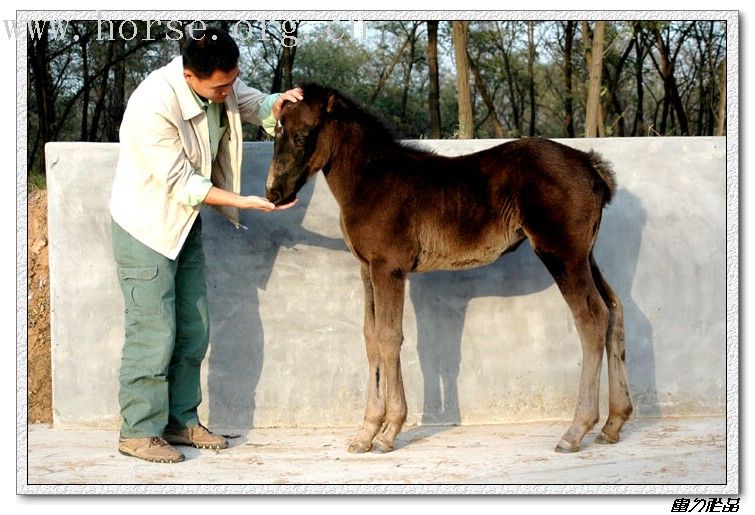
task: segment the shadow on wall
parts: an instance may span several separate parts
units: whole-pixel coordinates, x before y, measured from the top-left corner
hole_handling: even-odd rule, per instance
[[[237,230],[227,223],[218,223],[219,230],[205,236],[205,249],[216,261],[208,270],[207,282],[211,310],[224,312],[212,328],[208,377],[210,425],[238,430],[254,427],[255,391],[260,379],[264,360],[264,331],[260,315],[258,291],[265,289],[281,247],[302,244],[347,252],[345,242],[308,231],[301,225],[312,197],[314,180],[299,192],[299,205],[294,209],[279,213],[243,212],[241,221],[249,230]],[[467,307],[472,299],[485,296],[511,297],[531,294],[547,289],[554,281],[527,244],[486,267],[461,271],[412,274],[407,290],[415,309],[417,324],[417,346],[424,386],[422,424],[455,425],[461,422],[457,382],[461,363],[461,343]],[[639,198],[621,189],[605,211],[595,255],[603,274],[623,301],[624,309],[629,383],[637,414],[648,416],[660,415],[657,398],[652,328],[649,321],[631,297],[645,217]],[[264,192],[264,177],[253,177],[244,194]],[[202,216],[222,216],[211,210],[204,210]],[[577,384],[568,386],[576,402]],[[224,250],[222,255],[213,251],[213,244]],[[244,302],[229,302],[241,298]]]
[[[481,297],[509,297],[526,295],[544,290],[554,283],[551,276],[525,242],[519,249],[500,258],[488,266],[468,270],[428,272],[411,276],[409,290],[417,321],[417,349],[423,377],[424,388],[422,424],[456,425],[461,423],[457,382],[461,361],[461,345],[466,313],[471,300]]]
[[[627,374],[636,416],[661,416],[656,382],[655,347],[651,322],[638,305],[632,295],[634,280],[637,270],[639,254],[642,242],[642,234],[646,221],[646,212],[639,198],[622,188],[604,212],[604,217],[601,225],[602,245],[600,236],[595,253],[595,257],[605,276],[621,299],[624,307]],[[608,240],[607,235],[617,235]]]
[[[205,233],[205,251],[214,261],[207,274],[208,295],[211,312],[221,312],[223,317],[215,317],[211,330],[211,347],[209,355],[208,380],[209,425],[241,431],[254,427],[255,391],[260,379],[264,360],[265,335],[260,313],[258,290],[265,290],[281,247],[290,247],[301,244],[348,252],[343,240],[326,237],[308,230],[301,225],[313,194],[313,182],[299,192],[299,203],[294,209],[271,213],[262,213],[252,210],[241,212],[241,221],[249,230],[236,229],[214,210],[204,209],[202,217],[216,217],[219,221],[214,225],[220,229],[211,234]],[[264,191],[264,174],[255,174],[241,190],[244,195],[259,194]],[[224,249],[221,254],[212,247]]]

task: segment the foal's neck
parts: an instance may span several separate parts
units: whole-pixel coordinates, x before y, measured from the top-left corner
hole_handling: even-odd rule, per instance
[[[334,196],[341,207],[351,202],[358,202],[355,192],[362,172],[370,163],[384,158],[395,153],[400,144],[391,138],[372,138],[368,128],[355,121],[346,123],[341,121],[338,127],[334,129],[335,134],[331,157],[328,164],[324,169],[327,182]]]

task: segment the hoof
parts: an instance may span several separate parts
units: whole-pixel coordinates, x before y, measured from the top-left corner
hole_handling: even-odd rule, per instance
[[[372,441],[372,448],[373,452],[378,453],[386,453],[390,452],[394,450],[394,445],[381,438],[377,437]]]
[[[348,452],[353,454],[357,454],[369,452],[371,448],[369,444],[365,445],[360,443],[354,442],[348,446]]]
[[[558,453],[574,453],[579,451],[579,446],[575,446],[569,443],[562,439],[558,443],[554,450]]]
[[[604,432],[602,432],[596,437],[595,442],[601,444],[614,444],[620,441],[618,437],[613,437],[609,436]]]

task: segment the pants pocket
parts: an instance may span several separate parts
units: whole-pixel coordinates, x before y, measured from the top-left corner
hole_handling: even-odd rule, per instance
[[[158,270],[157,266],[149,266],[147,267],[123,267],[118,269],[118,273],[123,291],[125,307],[126,311],[135,315],[162,315],[162,304],[157,280]]]

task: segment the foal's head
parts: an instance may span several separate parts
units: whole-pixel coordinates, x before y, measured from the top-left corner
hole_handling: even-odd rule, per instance
[[[326,130],[326,124],[342,101],[337,91],[311,83],[302,85],[304,99],[298,102],[284,104],[276,126],[273,158],[269,169],[267,183],[267,199],[277,205],[284,204],[294,200],[298,191],[306,183],[307,179],[325,166],[330,158],[331,150],[331,138],[330,131]]]

